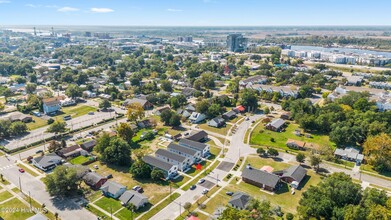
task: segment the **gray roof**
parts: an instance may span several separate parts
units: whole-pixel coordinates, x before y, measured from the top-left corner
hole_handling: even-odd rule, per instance
[[[148,164],[154,167],[156,167],[163,170],[168,171],[175,165],[173,165],[168,163],[164,161],[152,156],[147,155],[143,157],[143,161]]]
[[[194,155],[198,152],[197,151],[180,145],[176,144],[172,142],[167,146],[167,149],[171,149],[182,152],[183,153],[189,155]]]
[[[242,172],[242,177],[265,185],[271,187],[275,188],[280,179],[278,175],[277,175],[260,170],[252,168],[245,167],[245,168]]]
[[[116,194],[120,189],[125,188],[127,187],[113,181],[106,181],[100,189],[105,192],[108,192],[112,194]]]
[[[271,123],[270,121],[270,125],[276,128],[279,128],[286,123],[285,122],[283,119],[279,118],[278,119],[274,119]]]
[[[208,136],[208,133],[202,130],[201,131],[197,131],[193,133],[192,133],[189,137],[185,138],[193,141],[199,141]]]
[[[158,149],[155,153],[155,155],[159,155],[163,156],[167,158],[169,158],[175,161],[182,162],[186,160],[186,157],[180,155],[164,149]]]
[[[89,141],[82,144],[81,143],[81,147],[88,149],[92,148],[93,147],[97,144],[97,141],[95,140],[91,140]]]
[[[103,177],[95,172],[90,172],[85,175],[84,174],[83,180],[89,185],[94,185],[98,183],[101,179],[105,179],[105,177]]]
[[[294,179],[296,181],[300,183],[305,176],[306,176],[307,172],[307,170],[301,166],[299,165],[295,165],[297,166],[292,166],[286,169],[283,174],[282,177],[290,177]]]
[[[180,139],[179,141],[179,145],[186,146],[192,146],[192,147],[197,149],[201,151],[205,149],[207,146],[206,144],[195,141],[188,139]]]
[[[41,166],[45,168],[46,167],[53,166],[51,165],[55,164],[59,163],[57,162],[62,160],[63,159],[54,153],[50,153],[43,156],[40,156],[33,159],[37,163]]]
[[[334,153],[334,155],[339,155],[337,156],[345,157],[350,159],[362,161],[364,157],[362,154],[360,154],[358,150],[350,148],[343,149],[337,148]]]
[[[226,123],[225,122],[225,120],[220,116],[218,116],[210,120],[213,121],[214,121],[218,124]]]
[[[142,206],[143,204],[143,200],[148,198],[142,194],[133,190],[129,190],[125,192],[120,196],[119,200],[124,204],[132,203],[133,204],[137,207]]]
[[[228,117],[236,116],[236,112],[232,110],[227,112],[226,112],[222,115]]]
[[[245,209],[247,205],[247,204],[251,199],[252,198],[248,195],[242,192],[235,192],[232,196],[228,203],[232,205],[233,206],[238,207],[242,209]]]
[[[144,106],[148,101],[144,99],[136,98],[132,98],[134,99],[126,99],[123,103],[124,107],[125,106],[129,105],[133,103],[138,103],[142,106]]]

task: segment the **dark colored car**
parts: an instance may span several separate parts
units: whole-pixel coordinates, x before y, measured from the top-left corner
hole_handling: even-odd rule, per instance
[[[110,179],[114,177],[112,176],[114,175],[110,174],[105,177],[108,179]]]
[[[234,193],[232,192],[226,192],[226,195],[232,196]]]
[[[190,190],[194,190],[196,187],[196,185],[192,185],[190,188]]]

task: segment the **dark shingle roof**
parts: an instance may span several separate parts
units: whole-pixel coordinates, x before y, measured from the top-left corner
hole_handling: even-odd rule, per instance
[[[230,117],[228,118],[235,116],[236,116],[236,112],[232,110],[227,112],[226,112],[222,115],[228,117]]]
[[[202,130],[201,131],[197,131],[189,136],[190,137],[185,138],[193,141],[199,141],[207,137],[208,135],[208,133]]]
[[[43,167],[48,167],[54,164],[57,164],[57,162],[62,160],[63,159],[54,153],[48,153],[50,154],[46,154],[46,155],[34,158],[35,162],[39,164]]]
[[[148,164],[154,167],[156,167],[163,170],[168,171],[175,165],[170,164],[155,157],[148,155],[143,157],[143,161]]]
[[[158,149],[155,153],[155,155],[159,155],[163,156],[167,158],[169,158],[175,161],[182,162],[186,160],[186,157],[180,155],[164,149]]]
[[[238,207],[242,209],[245,209],[247,205],[247,204],[251,199],[252,198],[248,195],[244,193],[240,192],[235,192],[232,196],[228,203],[232,205],[233,206]]]
[[[192,155],[196,154],[197,151],[180,145],[176,144],[171,142],[167,147],[167,149],[172,149],[178,151],[179,151],[185,154]]]
[[[86,183],[90,185],[94,185],[98,183],[101,179],[105,179],[105,177],[103,177],[95,172],[90,172],[85,175],[84,175],[83,179]]]
[[[138,207],[144,204],[142,202],[143,199],[147,199],[147,197],[142,194],[132,190],[128,190],[121,195],[119,199],[123,204],[131,203]]]
[[[82,144],[81,145],[82,147],[86,149],[90,149],[96,145],[97,143],[97,141],[95,140],[91,140]]]
[[[275,188],[277,184],[279,181],[279,176],[278,176],[274,174],[270,173],[260,170],[246,167],[243,171],[242,173],[242,177],[265,185],[271,187]]]
[[[105,182],[103,186],[101,188],[102,191],[111,193],[112,194],[116,194],[120,189],[125,188],[127,187],[125,186],[124,186],[116,182],[112,181],[108,181],[106,182]]]
[[[292,166],[285,170],[282,176],[283,177],[290,177],[294,179],[295,181],[299,182],[303,181],[302,180],[306,175],[307,174],[307,170],[306,169],[299,165],[295,166]]]
[[[192,147],[197,149],[201,151],[205,149],[207,146],[206,144],[198,142],[188,139],[180,139],[179,141],[179,145],[186,146],[192,146]]]

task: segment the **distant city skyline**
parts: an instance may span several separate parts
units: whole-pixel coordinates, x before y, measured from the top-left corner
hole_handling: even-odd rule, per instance
[[[346,25],[391,25],[391,17],[388,12],[391,7],[391,1],[383,0],[368,1],[364,0],[352,0],[340,1],[336,0],[320,1],[303,0],[299,1],[285,0],[276,1],[250,0],[179,0],[133,0],[129,1],[123,0],[61,0],[57,1],[49,0],[0,0],[0,25],[96,25],[129,26],[274,26],[289,26]]]

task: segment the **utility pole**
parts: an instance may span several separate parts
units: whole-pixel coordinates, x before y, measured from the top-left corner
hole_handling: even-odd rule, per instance
[[[31,208],[32,210],[31,198],[30,191],[28,191],[29,195],[30,210]]]
[[[23,193],[22,191],[21,180],[19,175],[19,183],[20,191]]]
[[[180,213],[179,213],[181,216],[181,203],[179,203]]]

